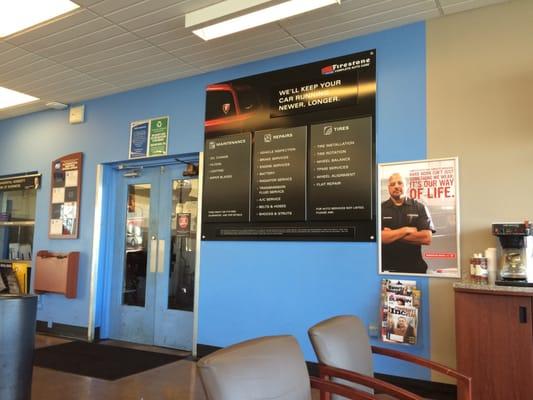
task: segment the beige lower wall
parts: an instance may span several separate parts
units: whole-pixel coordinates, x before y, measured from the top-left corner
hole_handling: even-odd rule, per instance
[[[519,221],[533,218],[533,0],[515,0],[505,4],[492,6],[429,21],[427,25],[427,108],[428,158],[458,156],[460,172],[461,261],[464,274],[470,254],[495,246],[495,240],[490,233],[490,224],[495,221]],[[455,366],[454,309],[452,281],[432,279],[430,283],[431,347],[431,359]],[[434,380],[445,381],[434,375]]]

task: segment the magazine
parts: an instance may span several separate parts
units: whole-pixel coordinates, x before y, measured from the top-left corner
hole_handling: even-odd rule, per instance
[[[403,343],[412,345],[417,343],[418,315],[420,304],[420,291],[416,287],[416,281],[404,280],[391,280],[385,279],[382,281],[381,306],[381,334],[383,342]]]

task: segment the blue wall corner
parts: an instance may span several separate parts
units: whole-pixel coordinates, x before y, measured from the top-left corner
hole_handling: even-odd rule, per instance
[[[46,111],[0,122],[0,175],[36,169],[43,174],[42,189],[38,190],[34,250],[81,251],[78,299],[68,300],[58,295],[48,295],[38,314],[39,319],[87,327],[88,315],[96,172],[97,164],[127,159],[130,121],[165,115],[170,117],[169,153],[179,154],[200,151],[203,146],[204,91],[207,84],[223,81],[375,48],[377,52],[377,162],[423,159],[426,155],[426,86],[425,23],[418,23],[398,28],[273,58],[85,102],[88,122],[69,126],[66,111]],[[250,337],[282,333],[295,334],[303,349],[307,360],[315,359],[307,337],[307,328],[322,319],[341,313],[357,314],[367,323],[379,321],[379,292],[381,276],[377,272],[377,247],[374,243],[244,242],[203,242],[201,260],[198,341],[202,344],[225,346]],[[48,216],[51,160],[78,151],[85,153],[79,239],[58,241],[48,239]],[[420,344],[404,350],[426,357],[430,355],[428,279],[417,279],[423,291]],[[106,313],[105,281],[108,271],[100,271],[96,316],[99,327],[109,317]],[[397,373],[396,364],[377,359],[377,372]],[[402,370],[405,376],[428,379],[430,373],[416,369]]]

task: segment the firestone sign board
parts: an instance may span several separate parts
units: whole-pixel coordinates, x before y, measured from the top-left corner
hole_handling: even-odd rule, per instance
[[[169,117],[159,117],[152,119],[135,121],[130,124],[130,132],[129,159],[141,158],[167,155],[168,144]]]
[[[376,241],[375,128],[376,50],[367,51],[262,74],[209,85],[206,90],[206,102],[202,234],[204,240],[303,240],[326,241]]]

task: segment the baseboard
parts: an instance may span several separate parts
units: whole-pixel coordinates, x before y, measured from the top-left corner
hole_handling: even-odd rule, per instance
[[[456,385],[422,380],[391,375],[375,373],[375,377],[388,382],[424,397],[429,397],[436,400],[443,400],[456,399],[457,393],[457,389]]]
[[[374,377],[388,382],[412,392],[423,397],[428,397],[435,400],[449,400],[456,399],[457,391],[456,385],[428,381],[391,375],[376,373]],[[218,350],[222,347],[201,344],[197,344],[197,358],[201,358]],[[309,373],[312,376],[318,376],[319,374],[318,364],[315,362],[310,362],[306,362]]]
[[[208,355],[222,348],[222,347],[208,345],[202,344],[197,344],[197,357],[198,359]]]
[[[88,328],[52,322],[49,327],[48,322],[37,320],[36,323],[36,330],[38,333],[42,333],[51,335],[56,336],[85,341],[87,341],[88,335]],[[98,326],[95,330],[95,341],[98,341],[100,338],[100,329]]]

